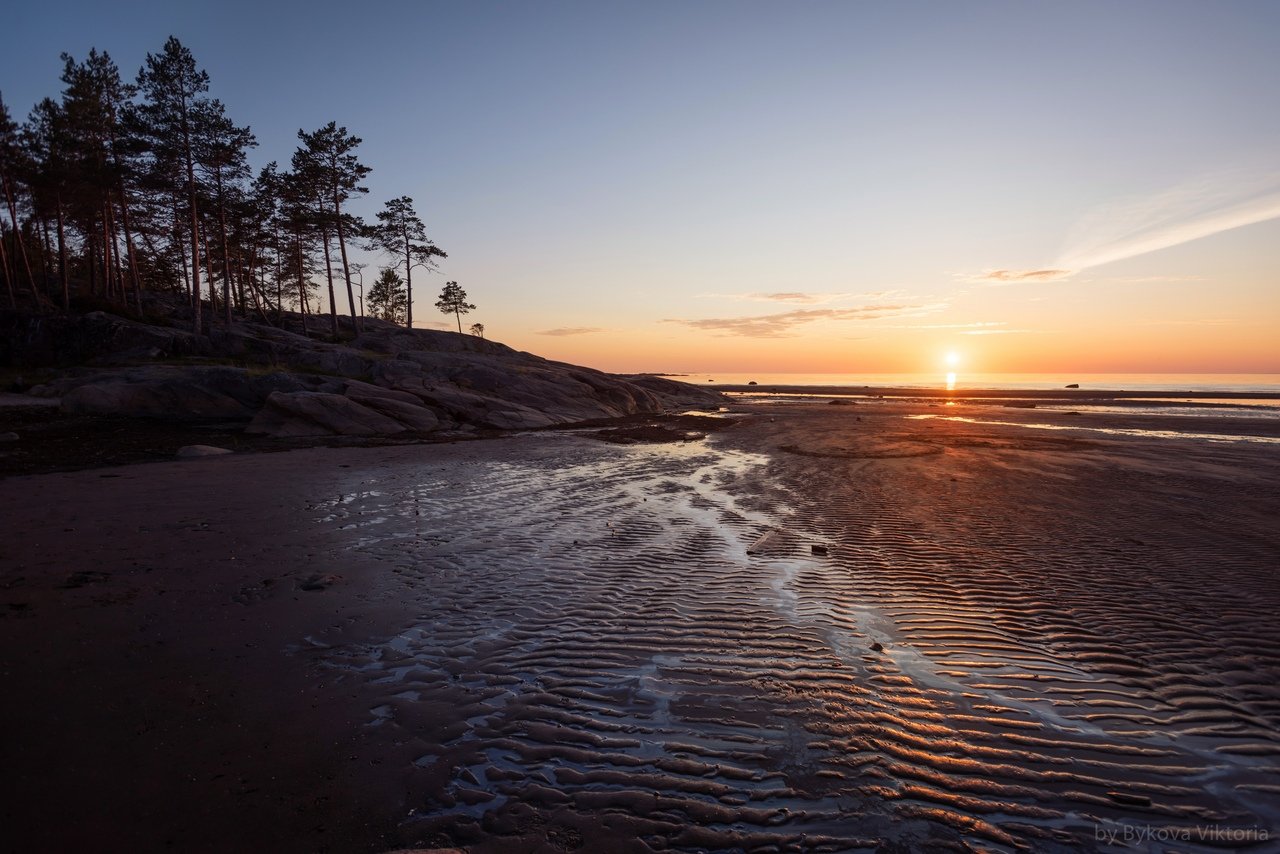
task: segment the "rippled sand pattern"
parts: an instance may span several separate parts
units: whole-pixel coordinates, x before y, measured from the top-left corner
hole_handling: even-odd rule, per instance
[[[317,511],[320,524],[350,527],[358,551],[384,560],[421,611],[414,623],[384,643],[327,650],[322,663],[377,693],[367,725],[405,749],[406,833],[424,843],[472,845],[474,850],[739,850],[754,851],[1071,850],[1108,847],[1098,828],[1236,829],[1274,833],[1280,821],[1280,651],[1274,539],[1220,537],[1232,501],[1273,500],[1268,488],[1205,478],[1190,483],[1131,467],[1069,461],[1090,448],[1040,451],[1033,472],[1008,446],[942,442],[942,455],[877,459],[873,453],[752,453],[805,438],[765,436],[759,424],[710,443],[619,450],[568,437],[527,437],[528,463],[483,464],[483,457],[369,477]],[[1244,846],[1200,836],[1177,851]]]

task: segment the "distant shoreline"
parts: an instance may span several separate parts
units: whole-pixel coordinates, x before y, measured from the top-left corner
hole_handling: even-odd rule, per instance
[[[1086,389],[1030,389],[968,388],[952,390],[941,388],[835,385],[819,386],[797,385],[749,385],[716,383],[716,390],[729,393],[837,397],[898,397],[969,401],[976,399],[1022,399],[1042,401],[1057,400],[1076,403],[1096,401],[1119,402],[1132,401],[1169,402],[1171,398],[1189,401],[1224,400],[1280,400],[1280,392],[1211,390],[1164,390]]]

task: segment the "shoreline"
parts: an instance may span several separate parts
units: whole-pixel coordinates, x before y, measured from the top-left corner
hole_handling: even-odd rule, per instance
[[[1280,392],[1265,392],[1220,390],[1180,391],[1172,390],[1134,391],[1119,389],[1032,389],[967,388],[955,389],[896,386],[818,386],[714,384],[715,390],[733,394],[844,397],[889,397],[966,402],[985,399],[1001,399],[1050,400],[1076,403],[1104,401],[1118,404],[1131,401],[1168,401],[1172,399],[1192,401],[1213,400],[1237,400],[1280,401]]]

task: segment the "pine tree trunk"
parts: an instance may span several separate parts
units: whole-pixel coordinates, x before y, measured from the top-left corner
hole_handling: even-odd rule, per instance
[[[184,97],[181,104],[182,114],[182,131],[187,179],[187,189],[191,228],[191,269],[194,316],[193,321],[193,330],[196,335],[202,334],[202,323],[200,299],[201,284],[200,279],[200,239],[198,206],[195,188],[194,166],[187,105]]]
[[[4,274],[9,300],[12,308],[17,308],[16,295],[12,276],[9,269],[8,260],[8,256],[3,237],[3,228],[0,226],[0,270]]]
[[[97,282],[96,278],[97,262],[97,253],[96,240],[92,232],[86,235],[86,240],[88,252],[88,278],[89,292],[92,296],[97,294]]]
[[[207,244],[207,238],[201,240],[203,251],[203,259],[205,266],[205,276],[208,284],[210,308],[209,325],[210,330],[212,330],[218,309],[216,286],[213,275],[211,265],[211,252],[209,252]]]
[[[221,169],[219,168],[215,174],[217,192],[218,214],[219,228],[224,267],[223,274],[223,295],[225,322],[229,328],[232,322],[231,298],[232,294],[230,276],[231,268],[227,238]],[[243,292],[240,297],[243,303]]]
[[[297,251],[297,266],[299,297],[299,303],[304,336],[307,332],[306,318],[308,311],[308,305],[306,296],[304,260],[301,235],[301,231],[295,231],[295,243]]]
[[[412,308],[412,281],[411,277],[412,265],[412,256],[409,238],[407,228],[404,233],[406,265],[406,328],[413,329]]]
[[[20,230],[18,225],[16,203],[10,180],[4,175],[0,173],[0,184],[2,184],[10,217],[17,253],[21,258],[29,281],[34,294],[35,282]],[[16,268],[14,274],[16,279]]]
[[[54,279],[52,269],[53,247],[49,227],[49,222],[47,216],[40,216],[40,222],[42,265],[42,272],[45,290],[49,290]]]
[[[332,323],[332,334],[336,340],[339,336],[339,330],[338,317],[336,311],[336,300],[334,288],[331,259],[327,230],[322,230],[322,237],[326,267],[326,272]]]
[[[61,282],[63,307],[65,311],[70,311],[69,294],[69,279],[68,256],[65,237],[63,208],[60,193],[55,197],[56,213],[56,222],[59,258],[59,270]]]
[[[345,244],[345,240],[343,224],[340,208],[339,198],[335,192],[334,200],[337,230],[341,257],[346,288],[349,299],[349,303],[353,326],[356,333],[362,332],[362,324],[361,319],[357,311]]]
[[[118,190],[120,197],[121,216],[128,259],[128,266],[137,309],[140,317],[143,311],[141,296],[140,275],[137,267],[136,250],[133,238],[128,202],[126,192],[122,184]]]

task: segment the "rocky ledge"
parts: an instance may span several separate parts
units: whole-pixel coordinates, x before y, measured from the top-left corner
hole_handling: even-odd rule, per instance
[[[58,398],[63,412],[179,420],[243,421],[247,432],[278,437],[331,436],[387,436],[537,428],[596,419],[660,413],[676,408],[716,406],[724,401],[717,392],[653,376],[623,376],[552,361],[469,335],[429,330],[410,330],[367,318],[361,333],[339,343],[320,340],[300,330],[241,320],[201,337],[161,323],[144,323],[97,311],[71,318],[0,312],[0,332],[5,340],[0,361],[14,375],[13,386],[36,397]],[[28,387],[19,374],[42,376],[42,382]]]

